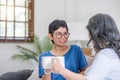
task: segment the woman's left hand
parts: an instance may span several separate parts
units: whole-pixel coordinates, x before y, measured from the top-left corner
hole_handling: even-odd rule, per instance
[[[57,59],[53,59],[52,61],[51,68],[52,68],[52,72],[56,73],[60,73],[60,70],[63,68],[59,60],[60,59],[55,58]]]

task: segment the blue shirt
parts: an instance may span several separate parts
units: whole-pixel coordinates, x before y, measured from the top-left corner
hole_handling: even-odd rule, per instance
[[[66,68],[73,72],[78,73],[79,73],[81,69],[85,68],[87,66],[87,62],[85,57],[80,47],[76,45],[71,45],[70,49],[69,49],[65,55],[63,55],[65,59],[65,68]],[[45,56],[56,56],[54,55],[49,51],[47,52],[45,52],[41,53],[40,57],[39,58],[39,77],[41,78],[44,74],[44,69],[43,69],[41,64],[42,60],[42,57]],[[59,74],[51,73],[51,80],[66,80],[64,77]]]

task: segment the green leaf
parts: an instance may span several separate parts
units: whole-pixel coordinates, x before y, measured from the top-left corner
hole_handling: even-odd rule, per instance
[[[28,60],[32,59],[36,61],[37,62],[38,62],[38,58],[40,54],[41,53],[49,50],[52,49],[53,45],[53,44],[47,36],[41,41],[35,34],[34,36],[34,46],[36,50],[36,52],[31,50],[32,49],[29,49],[25,47],[18,45],[15,46],[19,49],[19,51],[22,53],[18,54],[14,54],[12,57],[12,59],[17,59],[24,60]],[[42,44],[41,45],[41,43],[42,43]]]

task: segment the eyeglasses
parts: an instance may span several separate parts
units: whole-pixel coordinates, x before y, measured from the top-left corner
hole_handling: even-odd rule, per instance
[[[70,34],[71,33],[65,32],[63,34],[60,32],[56,32],[58,33],[54,33],[55,36],[57,36],[55,37],[59,39],[63,37],[64,35],[64,38],[68,38]]]

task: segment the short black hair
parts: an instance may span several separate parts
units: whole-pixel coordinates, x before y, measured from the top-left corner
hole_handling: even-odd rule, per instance
[[[68,27],[65,21],[63,20],[59,20],[58,19],[54,20],[51,24],[50,22],[49,29],[50,30],[48,30],[50,34],[53,34],[55,30],[56,30],[61,27],[66,28],[66,29],[68,33]]]

